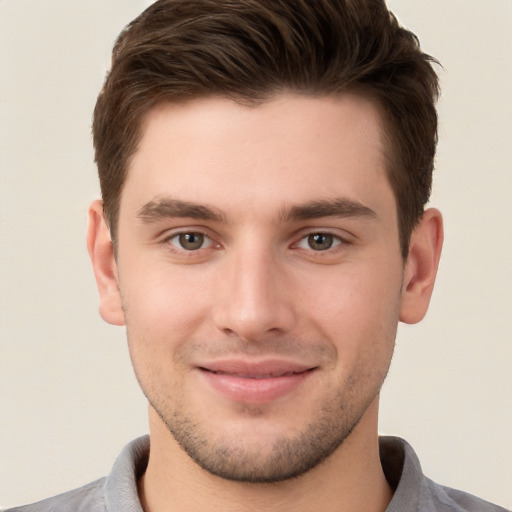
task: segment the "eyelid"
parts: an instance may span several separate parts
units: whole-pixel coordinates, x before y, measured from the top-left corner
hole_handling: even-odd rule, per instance
[[[160,242],[167,246],[171,246],[174,251],[185,253],[192,253],[201,251],[213,247],[220,247],[220,243],[217,242],[215,238],[208,229],[198,226],[180,226],[182,227],[167,230],[161,235]],[[184,234],[201,234],[209,243],[205,246],[195,250],[188,250],[170,242],[175,239]]]
[[[167,243],[171,244],[178,250],[188,252],[195,252],[209,247],[213,244],[213,240],[209,237],[199,232],[185,232],[181,233],[178,233],[174,235],[167,239]],[[186,234],[200,235],[203,237],[201,246],[195,249],[187,249],[181,246],[180,239],[182,235],[188,235]],[[174,244],[173,240],[176,240],[176,244]]]
[[[327,228],[313,226],[311,227],[307,227],[296,231],[292,238],[298,241],[308,237],[309,236],[317,234],[329,235],[334,237],[345,243],[353,243],[357,238],[355,235],[348,231],[342,229],[336,228]]]
[[[342,244],[347,243],[341,236],[325,231],[314,231],[301,237],[295,244],[298,247],[302,249],[309,250],[315,252],[327,252],[337,247]],[[304,241],[307,245],[307,241],[311,235],[325,235],[329,236],[333,238],[333,244],[329,248],[322,250],[316,251],[310,247],[302,247],[300,244]]]

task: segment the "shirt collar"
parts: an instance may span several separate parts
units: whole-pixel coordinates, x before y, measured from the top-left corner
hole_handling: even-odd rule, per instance
[[[397,437],[386,436],[379,438],[379,442],[381,463],[387,480],[394,491],[394,496],[385,512],[413,511],[418,510],[419,501],[425,482],[420,463],[413,449],[406,441]],[[149,436],[146,435],[136,439],[126,446],[116,460],[111,471],[104,484],[104,493],[107,512],[143,512],[137,492],[137,480],[144,472],[147,466],[149,455]]]
[[[139,478],[144,472],[147,466],[149,455],[149,436],[145,435],[136,439],[126,446],[117,458],[104,484],[104,491],[106,510],[109,512],[143,512],[138,495],[137,488],[137,482]]]

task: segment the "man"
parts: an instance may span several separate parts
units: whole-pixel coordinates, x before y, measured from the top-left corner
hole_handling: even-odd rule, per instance
[[[142,510],[359,510],[504,510],[473,497],[435,484],[424,477],[412,448],[398,438],[377,438],[378,395],[390,364],[398,321],[415,324],[426,314],[442,246],[442,220],[438,210],[424,210],[430,191],[437,126],[434,104],[439,86],[429,58],[420,51],[414,36],[398,26],[381,1],[198,1],[160,0],[123,31],[114,51],[112,67],[95,109],[94,137],[103,201],[91,204],[88,245],[100,293],[100,313],[108,323],[127,326],[130,353],[139,382],[149,402],[150,439],[138,439],[125,449],[107,478],[22,510]]]

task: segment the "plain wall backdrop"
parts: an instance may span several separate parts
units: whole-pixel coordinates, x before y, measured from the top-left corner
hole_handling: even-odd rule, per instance
[[[99,195],[90,132],[92,110],[108,66],[112,44],[123,26],[151,2],[139,0],[0,0],[0,205],[1,209],[0,476],[0,506],[8,506],[35,501],[105,476],[124,443],[147,431],[146,406],[131,371],[123,329],[103,324],[97,312],[97,293],[84,242],[87,204]],[[445,217],[446,243],[429,315],[419,326],[400,326],[395,357],[382,397],[380,432],[404,436],[416,449],[426,473],[440,483],[460,488],[512,508],[512,271],[512,59],[512,0],[391,0],[389,4],[403,24],[418,34],[425,51],[439,58],[445,69],[440,70],[443,92],[440,104],[440,139],[432,205],[441,208]]]

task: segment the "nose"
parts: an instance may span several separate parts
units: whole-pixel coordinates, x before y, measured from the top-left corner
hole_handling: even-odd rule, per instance
[[[290,331],[296,324],[296,317],[292,297],[292,291],[288,285],[286,275],[282,265],[267,251],[244,250],[237,254],[233,255],[224,262],[223,272],[219,273],[218,278],[217,303],[214,309],[214,321],[217,328],[229,335],[235,335],[247,341],[257,341],[267,339],[269,336],[283,334]]]

